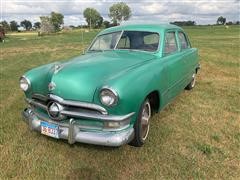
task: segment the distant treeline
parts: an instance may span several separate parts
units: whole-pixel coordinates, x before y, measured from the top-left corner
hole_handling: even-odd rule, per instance
[[[173,21],[175,22],[170,22],[170,24],[173,24],[179,26],[194,26],[198,24],[194,21]],[[221,23],[222,22],[218,23],[217,21],[217,24],[207,24],[210,25],[225,25],[223,24],[228,25],[239,25],[240,23],[239,21],[234,22],[230,21],[229,22],[225,22]]]
[[[25,19],[25,20],[20,22],[20,24],[19,25],[16,21],[12,21],[9,23],[5,20],[1,22],[0,21],[0,26],[5,32],[10,31],[29,31],[36,30],[41,34],[47,34],[54,33],[66,28],[68,29],[73,28],[75,28],[75,26],[71,26],[65,27],[64,24],[64,15],[58,12],[51,12],[51,14],[46,16],[40,16],[40,21],[42,22],[35,22],[33,25],[31,21]],[[111,20],[111,21],[104,20],[100,13],[96,9],[92,8],[86,8],[83,12],[83,18],[84,16],[86,23],[87,21],[87,25],[81,25],[76,27],[79,28],[90,28],[88,29],[97,28],[95,29],[102,28],[106,28],[118,25],[123,21],[124,21],[128,20],[131,16],[132,14],[131,9],[126,3],[122,2],[117,2],[119,3],[115,3],[109,7],[109,13],[108,15]]]
[[[173,24],[179,26],[192,26],[196,25],[196,22],[194,21],[173,21],[175,22],[170,22],[170,24]]]
[[[4,20],[0,22],[0,26],[1,30],[6,32],[11,31],[37,31],[41,34],[45,34],[54,33],[66,29],[87,28],[92,29],[107,28],[121,24],[124,21],[129,20],[132,15],[131,9],[126,3],[120,2],[121,3],[116,3],[109,7],[109,13],[108,15],[111,20],[109,21],[105,20],[97,10],[93,8],[86,8],[83,12],[83,16],[87,24],[88,25],[64,26],[64,15],[60,13],[56,12],[52,12],[46,16],[40,16],[40,22],[36,22],[32,23],[31,21],[25,19],[19,23],[13,20],[13,21],[8,22]],[[240,25],[239,21],[234,22],[232,21],[227,21],[226,17],[221,16],[217,18],[216,24],[207,24],[210,25]],[[178,26],[193,26],[197,25],[196,21],[187,20],[189,21],[178,21],[170,22],[170,24],[174,24]]]

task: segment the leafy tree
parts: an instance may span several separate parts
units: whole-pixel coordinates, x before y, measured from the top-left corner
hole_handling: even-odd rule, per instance
[[[102,26],[103,22],[103,17],[101,16],[100,15],[97,19],[96,24],[97,25],[94,27],[99,28]]]
[[[100,14],[96,9],[92,8],[86,8],[83,13],[85,19],[88,24],[88,25],[90,28],[91,29],[92,27],[96,28],[101,27],[103,20],[103,19]]]
[[[125,3],[123,2],[119,2],[121,3],[116,3],[112,5],[109,9],[109,16],[112,20],[113,24],[121,23],[124,20],[128,20],[131,16],[131,10],[129,6]]]
[[[4,42],[5,35],[5,31],[2,24],[0,24],[0,42]]]
[[[0,24],[1,24],[3,29],[5,30],[3,31],[7,31],[10,30],[10,27],[7,21],[3,20],[5,21],[0,22]]]
[[[25,20],[20,23],[20,25],[26,29],[26,30],[30,30],[32,27],[32,23],[29,21],[25,19]]]
[[[61,13],[53,12],[51,12],[51,17],[50,15],[51,22],[55,29],[55,31],[60,31],[61,24],[62,26],[64,22],[64,20],[63,22],[64,17]]]
[[[109,28],[110,26],[110,22],[105,20],[103,23],[105,28]]]
[[[233,25],[233,22],[231,21],[227,22],[226,21],[226,25]]]
[[[40,33],[43,34],[47,34],[55,32],[60,31],[61,24],[62,26],[64,22],[64,16],[60,13],[55,12],[51,12],[50,16],[42,16],[40,17],[41,23],[40,22],[36,22],[34,25],[35,28],[40,28]]]
[[[11,31],[17,31],[19,26],[17,22],[15,21],[11,21],[10,23],[10,27]]]
[[[41,25],[41,23],[39,22],[35,22],[33,27],[37,29],[40,29]]]
[[[51,20],[51,18],[47,16],[41,16],[40,18],[41,22],[41,26],[40,31],[41,34],[47,34],[55,32],[55,28],[52,23]]]
[[[224,25],[226,22],[226,18],[223,17],[223,16],[220,16],[219,18],[218,16],[217,23],[218,24]]]

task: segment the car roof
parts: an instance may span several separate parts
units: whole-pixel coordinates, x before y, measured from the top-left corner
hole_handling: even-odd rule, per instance
[[[172,29],[177,29],[181,30],[183,29],[178,26],[170,24],[128,24],[126,25],[122,25],[109,28],[106,29],[101,32],[100,34],[110,33],[113,32],[125,30],[133,30],[138,31],[136,30],[142,31],[159,32],[160,32]]]

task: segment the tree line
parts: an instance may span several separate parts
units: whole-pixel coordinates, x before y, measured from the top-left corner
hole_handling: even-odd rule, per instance
[[[40,28],[40,22],[36,22],[33,24],[32,25],[31,21],[24,19],[26,20],[21,21],[19,25],[16,21],[13,21],[15,20],[9,22],[9,23],[6,21],[5,20],[1,22],[0,23],[3,27],[5,30],[6,31],[18,31],[18,28],[21,27],[22,27],[27,30],[31,30],[33,28],[38,29],[36,28]]]
[[[87,8],[83,11],[83,15],[87,23],[87,27],[92,28],[99,28],[104,27],[106,28],[118,25],[123,21],[127,20],[132,16],[131,9],[126,3],[120,2],[121,3],[116,3],[112,5],[109,9],[109,14],[108,14],[111,21],[104,20],[100,13],[95,9],[93,8]],[[21,28],[28,31],[31,30],[39,30],[40,32],[51,33],[55,32],[60,31],[64,23],[64,15],[60,13],[54,12],[50,12],[52,13],[48,16],[41,16],[40,18],[40,22],[36,22],[32,24],[31,21],[25,19],[18,24],[16,21],[9,21],[11,22],[4,21],[0,22],[1,25],[5,31],[21,31]]]
[[[113,26],[119,25],[122,21],[128,20],[132,15],[131,9],[126,3],[120,2],[112,5],[109,9],[109,13],[108,15],[111,20],[111,21],[104,20],[100,13],[95,9],[93,8],[87,8],[83,11],[83,15],[87,23],[87,26],[82,26],[80,27],[99,28],[103,27],[107,28]],[[64,15],[60,13],[54,12],[50,12],[52,13],[48,16],[41,16],[40,19],[41,22],[36,22],[32,24],[31,21],[25,19],[18,24],[16,21],[9,21],[11,22],[4,21],[0,22],[1,27],[6,31],[21,31],[21,28],[28,31],[31,30],[39,30],[40,32],[47,33],[51,33],[55,32],[60,31],[64,23]],[[223,24],[229,25],[238,24],[239,26],[239,21],[233,22],[231,21],[227,22],[226,20],[223,16],[219,16],[216,22],[217,25],[225,25]],[[192,26],[196,25],[196,21],[175,21],[169,23],[174,24],[180,26]]]
[[[221,16],[217,18],[216,25],[239,25],[240,23],[239,21],[234,22],[230,21],[227,22],[226,20],[227,19],[222,16]],[[169,22],[172,24],[179,26],[192,26],[197,25],[195,21],[175,21],[173,22]]]

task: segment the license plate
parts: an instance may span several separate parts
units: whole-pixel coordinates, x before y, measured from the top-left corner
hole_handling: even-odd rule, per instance
[[[40,123],[41,127],[41,133],[48,136],[55,138],[59,138],[59,129],[58,125],[53,124],[46,122],[43,121]]]

